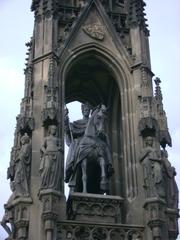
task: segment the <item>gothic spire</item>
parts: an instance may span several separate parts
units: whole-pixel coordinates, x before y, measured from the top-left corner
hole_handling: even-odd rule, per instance
[[[142,27],[144,31],[147,35],[148,37],[149,33],[148,26],[146,23],[147,19],[144,17],[146,16],[145,9],[146,4],[145,3],[143,0],[130,0],[129,7],[129,21],[130,25],[138,25]]]

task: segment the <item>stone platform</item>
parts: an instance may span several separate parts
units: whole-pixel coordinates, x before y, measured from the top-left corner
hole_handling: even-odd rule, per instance
[[[73,193],[69,195],[69,196],[67,204],[67,211],[68,219],[74,220],[77,221],[86,221],[90,222],[90,221],[98,223],[122,223],[122,208],[123,200],[122,198],[118,196],[105,195],[93,194]]]

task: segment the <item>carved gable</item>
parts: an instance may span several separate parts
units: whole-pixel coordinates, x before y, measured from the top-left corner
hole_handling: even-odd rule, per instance
[[[60,51],[60,55],[65,53],[68,48],[68,51],[90,44],[95,44],[100,45],[106,48],[113,53],[117,54],[121,57],[125,58],[125,61],[130,65],[132,64],[132,60],[130,56],[126,47],[121,40],[104,8],[100,2],[95,0],[87,4],[82,11],[77,20],[73,24],[69,33],[65,41],[66,48],[64,48]]]

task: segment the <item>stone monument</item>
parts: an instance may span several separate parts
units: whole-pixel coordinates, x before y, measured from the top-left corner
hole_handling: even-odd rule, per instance
[[[20,113],[17,117],[17,122],[9,167],[7,173],[12,191],[12,195],[4,206],[5,213],[0,225],[6,230],[10,240],[120,240],[176,240],[178,235],[178,188],[175,180],[176,172],[168,158],[167,145],[171,146],[171,139],[168,129],[166,114],[163,105],[163,99],[160,85],[161,81],[158,77],[154,78],[150,63],[149,44],[148,39],[149,35],[144,12],[145,4],[143,0],[32,0],[31,9],[34,13],[35,21],[32,39],[27,43],[28,51],[28,57],[25,72],[25,94],[21,104]],[[77,100],[82,103],[82,117],[71,123],[66,104]],[[64,188],[65,182],[69,184],[70,192],[66,200]],[[64,153],[64,141],[69,147],[67,158]],[[153,89],[153,79],[155,84],[155,93]]]

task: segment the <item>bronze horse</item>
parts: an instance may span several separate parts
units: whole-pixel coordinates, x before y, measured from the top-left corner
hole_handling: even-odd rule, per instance
[[[109,179],[113,172],[112,164],[112,160],[109,142],[108,136],[106,132],[107,116],[107,110],[106,106],[102,104],[95,108],[90,119],[89,120],[84,136],[81,141],[79,147],[77,160],[76,165],[79,169],[81,173],[76,175],[76,180],[77,184],[81,184],[81,191],[84,193],[94,193],[105,194],[103,193],[109,194]]]

